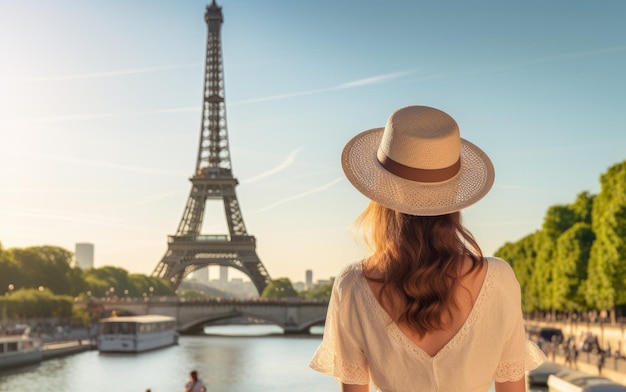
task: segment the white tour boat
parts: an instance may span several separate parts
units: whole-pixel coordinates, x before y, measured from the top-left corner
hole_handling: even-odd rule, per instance
[[[20,335],[12,335],[0,336],[0,370],[16,367],[34,364],[41,362],[43,358],[41,343],[39,339],[28,336],[28,334],[24,334]]]
[[[97,344],[99,352],[141,352],[177,344],[178,340],[178,334],[176,330],[176,319],[172,317],[159,315],[144,315],[140,316],[132,316],[112,317],[100,320]]]

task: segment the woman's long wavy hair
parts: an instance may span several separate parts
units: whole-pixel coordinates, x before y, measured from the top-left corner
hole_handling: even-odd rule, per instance
[[[400,306],[391,316],[395,322],[406,324],[422,338],[427,332],[445,328],[447,320],[451,320],[452,310],[459,307],[454,294],[457,287],[465,257],[472,259],[472,265],[465,275],[483,267],[482,254],[478,245],[471,234],[462,226],[459,212],[438,216],[411,216],[390,209],[372,201],[356,221],[357,227],[362,229],[366,243],[372,248],[373,254],[365,262],[366,271],[379,271],[383,275],[374,277],[370,272],[365,277],[370,280],[382,283],[378,301]]]

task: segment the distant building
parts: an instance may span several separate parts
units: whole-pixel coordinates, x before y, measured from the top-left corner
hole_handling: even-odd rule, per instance
[[[306,270],[305,275],[306,273],[306,278],[305,280],[307,289],[311,289],[313,285],[313,271],[311,270]]]
[[[317,287],[319,287],[327,285],[332,285],[333,283],[334,282],[330,279],[321,279],[317,281]]]
[[[208,266],[207,268],[202,268],[197,270],[193,272],[192,277],[198,282],[204,284],[208,284],[210,280],[209,270]]]
[[[222,284],[227,284],[228,282],[228,266],[220,266],[220,277],[219,279]]]
[[[94,245],[90,243],[75,243],[75,266],[76,266],[84,270],[89,269],[94,267]]]

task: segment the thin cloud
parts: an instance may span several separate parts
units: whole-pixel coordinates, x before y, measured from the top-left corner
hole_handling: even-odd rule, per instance
[[[74,74],[54,76],[27,78],[20,79],[18,78],[4,78],[0,79],[0,82],[21,83],[46,82],[85,79],[93,79],[128,75],[162,71],[175,69],[197,67],[201,64],[174,64],[170,65],[158,66],[124,70],[97,72],[91,73]]]
[[[249,179],[242,181],[242,184],[248,184],[262,179],[277,173],[291,166],[295,162],[295,158],[302,149],[303,148],[299,147],[291,152],[289,154],[285,160],[277,166],[267,171]]]
[[[341,84],[333,89],[344,89],[364,86],[367,85],[382,83],[391,80],[396,79],[414,72],[413,70],[408,70],[410,71],[406,71],[391,73],[357,80]]]
[[[283,199],[269,205],[258,210],[254,212],[254,214],[267,211],[281,205],[310,195],[316,193],[323,191],[331,187],[343,179],[340,177],[326,184],[321,186],[299,194]]]
[[[152,115],[164,113],[174,113],[197,112],[201,112],[201,106],[195,107],[168,108],[145,111],[128,112],[118,113],[103,113],[81,114],[74,114],[37,118],[12,120],[7,122],[9,124],[26,124],[53,123],[73,121],[83,121],[109,119],[133,117],[136,116]]]
[[[134,203],[135,206],[140,205],[150,204],[155,202],[169,198],[173,196],[177,196],[185,192],[183,191],[171,191],[173,192],[169,192],[161,194],[145,200]]]
[[[558,54],[553,56],[542,57],[519,62],[520,63],[499,65],[491,67],[472,70],[467,70],[455,72],[431,74],[409,80],[412,82],[417,82],[455,77],[471,76],[476,75],[518,69],[536,65],[544,64],[572,59],[591,57],[611,53],[626,51],[626,46],[603,48],[593,50],[578,52]]]
[[[310,95],[323,93],[375,84],[381,83],[401,77],[414,72],[414,70],[408,70],[410,71],[395,72],[371,77],[348,82],[334,86],[325,88],[308,90],[297,92],[283,94],[240,101],[229,104],[232,105],[237,105],[262,102],[285,99],[300,96]]]
[[[118,224],[119,218],[112,218],[109,216],[84,215],[65,212],[60,212],[41,210],[24,210],[20,211],[14,211],[8,212],[4,215],[23,217],[30,217],[40,219],[69,222],[74,223],[88,224],[102,226],[122,228],[150,232],[162,232],[152,228],[121,223]]]
[[[115,163],[87,160],[67,158],[45,155],[37,155],[36,158],[51,161],[80,165],[84,165],[107,168],[117,170],[128,172],[174,176],[178,177],[185,176],[183,173],[169,170],[163,170],[119,164]]]

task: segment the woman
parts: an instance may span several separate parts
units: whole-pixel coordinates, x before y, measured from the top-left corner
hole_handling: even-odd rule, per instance
[[[333,376],[340,382],[342,392],[369,392],[371,382],[379,392],[403,391],[486,392],[495,381],[496,392],[523,392],[525,388],[525,370],[536,368],[545,359],[540,350],[526,339],[521,309],[520,287],[510,266],[500,259],[483,257],[477,243],[461,223],[459,211],[481,199],[493,185],[494,170],[490,159],[478,147],[461,138],[457,123],[444,112],[425,106],[409,106],[398,110],[390,116],[385,127],[365,131],[354,137],[345,147],[342,156],[342,166],[349,181],[372,202],[357,220],[373,253],[365,260],[345,266],[335,281],[327,315],[323,340],[310,364],[313,369]]]

